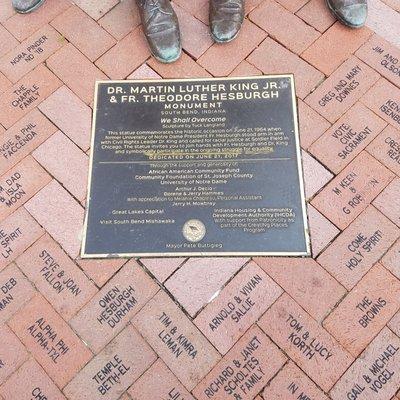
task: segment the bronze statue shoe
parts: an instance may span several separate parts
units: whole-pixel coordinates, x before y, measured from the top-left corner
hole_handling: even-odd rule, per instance
[[[339,20],[344,24],[352,28],[358,28],[363,27],[365,23],[367,18],[368,10],[367,0],[326,0],[329,8],[334,15]]]
[[[15,10],[19,13],[28,13],[33,11],[43,4],[42,3],[46,0],[12,0],[12,5]]]
[[[210,0],[210,14],[209,14],[211,34],[216,42],[228,42],[234,39],[238,34],[244,19],[244,0]]]
[[[137,0],[144,32],[148,42],[149,46],[154,57],[161,62],[166,63],[170,63],[175,61],[180,57],[181,51],[181,39],[178,21],[176,14],[171,5],[169,0]]]

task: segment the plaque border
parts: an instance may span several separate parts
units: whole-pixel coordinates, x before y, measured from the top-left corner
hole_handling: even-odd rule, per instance
[[[280,74],[263,75],[240,77],[241,76],[229,77],[189,78],[159,79],[109,80],[96,80],[95,85],[91,132],[89,165],[85,214],[81,244],[80,257],[83,259],[136,258],[169,257],[227,257],[231,256],[238,257],[268,256],[275,257],[273,256],[311,257],[311,249],[310,234],[304,184],[303,169],[299,132],[298,111],[297,106],[294,73]],[[184,82],[232,80],[269,79],[271,78],[289,78],[291,85],[291,91],[296,152],[302,212],[303,212],[303,222],[306,245],[306,251],[302,252],[206,252],[183,252],[141,253],[122,253],[90,254],[85,252],[87,234],[89,210],[91,198],[92,171],[94,154],[94,149],[98,100],[98,89],[100,85],[114,83],[128,83],[133,82],[137,83],[162,82]]]

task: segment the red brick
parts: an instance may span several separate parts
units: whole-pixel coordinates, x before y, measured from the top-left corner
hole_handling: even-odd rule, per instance
[[[93,260],[86,259],[84,260],[79,258],[75,260],[79,265],[92,280],[100,287],[104,285],[122,266],[128,260],[122,259],[91,259]]]
[[[331,26],[335,23],[336,20],[326,5],[326,2],[323,0],[311,0],[303,7],[299,10],[296,14],[308,24],[312,26],[319,31],[323,33]]]
[[[316,262],[312,259],[286,258],[255,258],[256,263],[261,266],[268,275],[278,284],[317,321],[321,321],[345,294],[346,290],[334,279]]]
[[[92,355],[82,342],[71,329],[54,310],[40,295],[36,295],[25,307],[10,320],[9,324],[11,328],[16,334],[54,382],[61,388],[88,362]]]
[[[70,398],[76,400],[83,400],[100,398],[103,396],[110,400],[115,400],[119,399],[121,394],[153,363],[157,358],[154,352],[132,326],[128,325],[125,330],[118,335],[107,347],[84,367],[72,380],[64,389],[65,394]],[[118,379],[111,379],[117,373]]]
[[[0,71],[4,73],[5,76],[13,82],[17,81],[34,68],[44,61],[64,44],[66,43],[65,39],[49,25],[46,25],[31,36],[22,43],[0,59]]]
[[[136,262],[133,260],[123,267],[113,279],[109,281],[75,317],[70,321],[71,325],[88,346],[96,353],[100,350],[125,327],[129,321],[154,295],[157,291],[158,287]]]
[[[306,102],[330,122],[333,123],[345,112],[379,79],[379,75],[364,63],[354,57],[352,57],[344,63],[326,80],[311,94],[306,98]]]
[[[3,23],[7,30],[11,32],[18,40],[22,41],[30,36],[44,25],[48,23],[56,17],[56,16],[64,11],[72,5],[69,0],[49,0],[33,13],[25,14],[16,14]]]
[[[152,69],[146,64],[143,64],[127,77],[127,79],[159,79],[162,77]]]
[[[313,257],[315,257],[340,233],[339,229],[335,226],[317,210],[309,204],[308,209],[308,214],[311,243]]]
[[[331,396],[333,400],[340,400],[346,397],[357,395],[357,400],[377,399],[382,400],[389,400],[396,392],[400,384],[400,354],[399,350],[400,344],[400,339],[386,328],[384,328],[363,353],[353,364],[340,379],[331,392]],[[376,361],[383,358],[383,362]]]
[[[66,320],[72,318],[80,308],[90,300],[97,291],[96,288],[83,273],[63,251],[59,245],[49,236],[45,235],[35,243],[16,260],[17,264],[28,278],[32,281],[45,298],[49,301],[57,312]]]
[[[254,22],[268,33],[273,38],[295,53],[300,54],[314,42],[320,35],[315,29],[305,23],[298,17],[287,10],[273,0],[266,0],[249,15],[250,20]]]
[[[201,307],[208,303],[228,280],[245,264],[248,259],[244,258],[229,258],[191,258],[166,282],[165,286],[169,291],[179,302],[192,317],[199,311]],[[196,292],[196,296],[192,295]]]
[[[257,47],[266,36],[266,33],[249,21],[245,20],[242,27],[241,32],[237,38],[230,43],[224,44],[220,44],[216,43],[212,46],[199,58],[198,63],[212,74],[215,76],[225,76],[232,72],[233,69]]]
[[[4,325],[0,325],[0,335],[1,339],[0,354],[0,384],[4,382],[14,371],[18,369],[21,364],[28,358],[28,354],[22,344],[14,334],[8,327]]]
[[[308,95],[323,79],[323,74],[296,55],[285,48],[270,38],[266,38],[250,55],[247,60],[265,74],[278,74],[286,72],[289,72],[294,74],[296,86],[296,95],[302,99]]]
[[[398,240],[385,255],[382,259],[381,263],[396,276],[400,279],[400,240]]]
[[[103,0],[100,2],[96,0],[74,0],[74,3],[78,5],[84,11],[90,16],[94,19],[97,20],[107,13],[109,11],[117,4],[118,4],[118,0]]]
[[[140,24],[140,17],[138,8],[137,8],[135,0],[124,0],[118,4],[100,19],[98,22],[101,26],[117,39],[120,40]]]
[[[0,23],[4,22],[5,21],[11,17],[16,13],[13,7],[11,2],[1,2],[0,5]]]
[[[326,75],[330,75],[355,51],[364,43],[366,42],[373,32],[366,28],[356,30],[346,27],[339,22],[337,22],[331,27],[310,46],[302,55],[304,59]]]
[[[50,182],[51,177],[30,155],[22,161],[6,173],[0,177],[0,200],[1,204],[0,211],[0,219],[4,219],[11,214],[25,203],[43,187]]]
[[[19,45],[20,43],[1,25],[0,26],[0,56],[2,57],[11,51]]]
[[[378,115],[396,128],[400,129],[400,115],[396,111],[397,104],[400,104],[400,89],[395,86],[382,77],[363,97],[362,100],[368,107]]]
[[[305,103],[302,100],[298,99],[299,128],[300,136],[301,147],[305,149],[309,148],[312,143],[316,140],[332,125],[326,120],[310,107]]]
[[[257,76],[262,75],[262,72],[254,66],[247,61],[243,59],[238,65],[230,74],[229,76],[237,77],[240,76],[245,76],[243,77],[250,76]]]
[[[92,115],[92,110],[81,100],[66,86],[62,86],[39,105],[39,109],[52,121],[58,126],[63,133],[64,133],[84,151],[88,149],[90,145],[91,119]]]
[[[341,229],[346,228],[368,205],[386,186],[393,179],[393,174],[365,151],[361,153],[314,198],[311,203],[315,207],[333,222],[337,226]]]
[[[171,64],[166,64],[159,62],[153,58],[148,61],[148,65],[160,75],[164,78],[204,78],[211,77],[211,74],[210,74],[190,57],[183,52],[178,61]]]
[[[332,171],[337,174],[356,157],[385,127],[386,123],[380,118],[373,113],[361,103],[358,102],[344,115],[311,146],[309,150],[312,154]]]
[[[0,74],[0,93],[2,93],[11,87],[12,85],[11,81],[9,81],[1,72]]]
[[[286,362],[287,358],[270,340],[257,326],[254,326],[241,338],[231,350],[213,369],[192,392],[198,400],[203,400],[211,398],[218,400],[235,398],[245,400],[252,400],[255,396]],[[224,373],[228,375],[228,382],[223,386],[216,385],[215,382],[222,377]],[[235,377],[242,378],[239,383],[235,383]]]
[[[53,180],[30,200],[25,206],[34,217],[53,237],[56,241],[60,243],[66,252],[74,259],[78,254],[80,247],[80,239],[84,212],[82,207],[54,180]]]
[[[289,361],[283,368],[266,388],[263,393],[264,399],[285,400],[311,399],[328,400],[328,399],[318,387],[293,363]]]
[[[183,8],[190,13],[194,15],[203,9],[206,8],[208,9],[208,0],[174,0],[176,4]]]
[[[47,66],[76,94],[86,103],[88,104],[93,100],[95,81],[107,79],[107,76],[94,65],[78,50],[71,44],[67,44],[50,57],[47,61]]]
[[[218,361],[220,357],[218,353],[194,325],[163,291],[159,291],[143,308],[133,319],[133,324],[150,345],[157,353],[176,376],[184,385],[189,392],[196,386]],[[183,339],[187,346],[183,347],[179,341]]]
[[[0,253],[0,270],[10,263],[21,254],[34,242],[41,236],[43,235],[44,231],[24,208],[21,208],[0,223],[0,242],[1,246]]]
[[[318,262],[340,282],[348,289],[353,288],[357,283],[380,258],[395,241],[398,236],[398,228],[392,223],[382,214],[373,207],[371,205],[319,256]]]
[[[235,277],[221,292],[212,302],[205,307],[196,318],[194,322],[203,333],[217,349],[220,353],[225,354],[247,330],[271,305],[283,292],[281,288],[252,261],[240,272]]]
[[[58,88],[61,84],[59,79],[43,65],[37,67],[4,93],[0,101],[0,121],[3,126],[7,128],[11,126],[44,100],[48,96]]]
[[[314,197],[316,193],[330,181],[333,177],[332,173],[330,172],[321,164],[314,158],[304,151],[302,151],[302,158],[305,190],[306,199],[308,200],[313,197]]]
[[[395,315],[388,324],[388,326],[396,335],[400,337],[400,311],[395,314]],[[394,399],[397,400],[397,399],[398,398]]]
[[[6,171],[14,166],[56,131],[57,128],[52,124],[36,109],[34,110],[21,119],[3,134],[0,135],[0,174],[4,174]]]
[[[392,181],[374,201],[373,204],[378,209],[393,222],[400,227],[400,178],[397,178]]]
[[[400,131],[396,129],[391,126],[389,126],[367,147],[367,151],[393,172],[399,176],[400,176]]]
[[[125,78],[133,71],[141,65],[150,55],[150,51],[142,30],[141,27],[138,27],[119,42],[111,49],[96,61],[97,66],[113,79],[121,79]]]
[[[357,357],[393,316],[400,307],[400,282],[383,267],[378,264],[372,268],[328,317],[324,322],[324,327],[352,354]]]
[[[264,330],[271,339],[288,354],[291,359],[325,391],[329,390],[346,370],[353,360],[350,354],[324,329],[314,320],[296,303],[285,293],[264,315],[259,322],[260,327]]]
[[[49,399],[54,400],[67,400],[54,383],[51,380],[40,365],[34,359],[30,359],[24,363],[21,368],[12,375],[10,379],[0,387],[0,394],[4,396],[5,399],[12,400],[31,399],[33,395],[39,400],[41,395],[43,400]]]
[[[176,271],[185,260],[185,258],[144,258],[140,260],[140,261],[151,273],[158,281],[163,282],[174,272]]]
[[[83,200],[86,196],[88,172],[89,168],[89,160],[87,155],[80,149],[60,131],[58,131],[39,147],[34,151],[33,155],[37,161],[41,163],[61,184],[79,200]]]
[[[33,295],[35,291],[27,279],[22,274],[14,264],[12,264],[0,273],[0,324],[5,322],[21,308]]]
[[[303,7],[307,2],[307,0],[275,0],[283,6],[288,10],[294,13]]]
[[[133,400],[144,400],[148,399],[157,400],[172,399],[195,400],[191,395],[172,373],[164,363],[159,359],[129,388],[128,392]]]

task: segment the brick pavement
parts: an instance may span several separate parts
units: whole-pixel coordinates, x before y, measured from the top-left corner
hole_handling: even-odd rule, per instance
[[[2,188],[0,210],[0,400],[50,399],[175,400],[232,399],[395,400],[400,386],[400,34],[400,0],[370,0],[370,15],[366,28],[354,32],[334,21],[321,0],[247,0],[246,20],[238,40],[223,46],[212,43],[207,30],[207,0],[173,0],[173,5],[182,22],[184,54],[175,65],[163,65],[151,58],[142,32],[134,0],[49,0],[35,14],[15,15],[8,0],[0,2],[0,184]],[[273,258],[82,260],[78,257],[85,202],[93,87],[96,79],[153,78],[259,75],[294,72],[299,103],[300,130],[313,252],[313,259]]]

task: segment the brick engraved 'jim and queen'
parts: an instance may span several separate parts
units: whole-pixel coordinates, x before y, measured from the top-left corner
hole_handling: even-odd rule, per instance
[[[96,88],[88,203],[82,252],[83,257],[202,255],[309,255],[309,243],[301,167],[294,85],[292,74],[245,78],[144,81],[116,81],[98,82]]]

